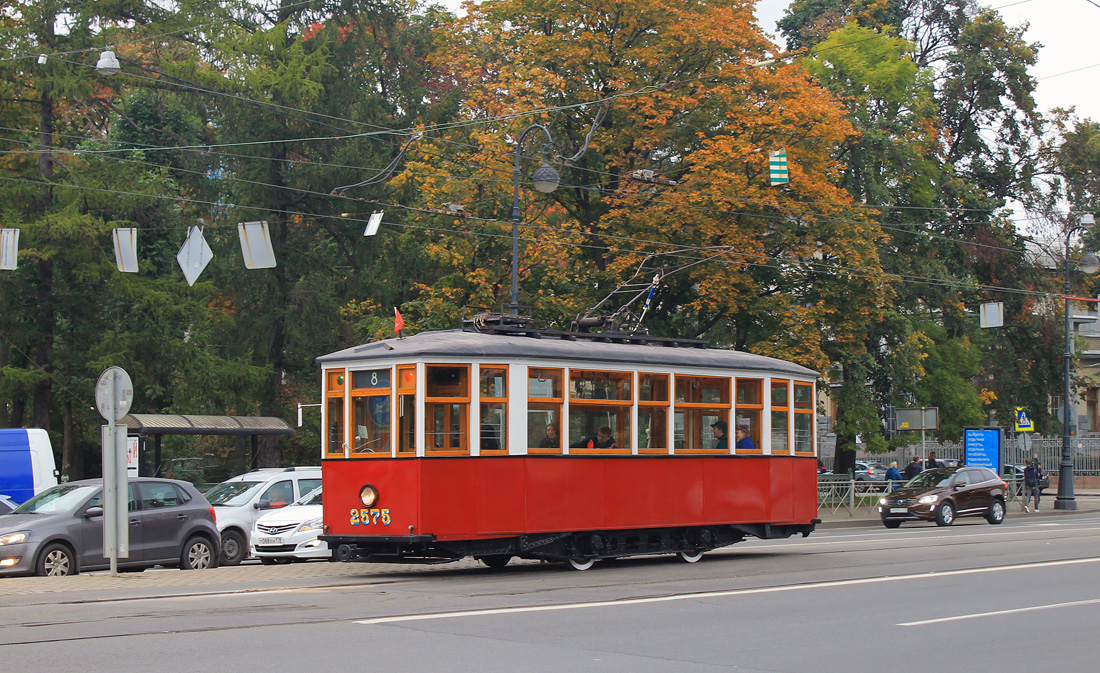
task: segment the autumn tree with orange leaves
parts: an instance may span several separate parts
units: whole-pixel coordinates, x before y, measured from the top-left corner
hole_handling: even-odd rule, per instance
[[[750,1],[662,0],[577,1],[501,0],[482,2],[445,32],[446,47],[436,52],[436,65],[467,89],[463,116],[472,123],[449,134],[437,147],[445,159],[423,164],[454,177],[420,180],[425,199],[430,205],[459,204],[468,217],[448,221],[470,235],[439,235],[429,254],[450,272],[446,285],[422,288],[437,309],[454,312],[472,300],[487,306],[508,301],[511,168],[515,139],[529,123],[545,123],[553,135],[563,184],[550,198],[525,190],[520,302],[533,305],[536,316],[566,323],[634,274],[645,259],[644,280],[663,273],[644,325],[653,334],[705,338],[715,344],[790,359],[826,372],[834,362],[865,354],[865,335],[890,301],[891,291],[881,271],[875,243],[881,231],[837,184],[844,167],[834,157],[834,148],[854,133],[843,108],[798,65],[774,56],[777,49],[755,24]],[[785,147],[789,158],[790,184],[769,185],[768,151]],[[870,404],[852,426],[874,436],[880,424]],[[592,120],[603,114],[585,155],[573,163],[561,161],[583,145]],[[520,149],[529,173],[540,161],[539,139]]]

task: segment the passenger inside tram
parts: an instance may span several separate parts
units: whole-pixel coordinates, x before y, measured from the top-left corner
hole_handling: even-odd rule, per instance
[[[609,426],[603,426],[598,429],[597,433],[570,444],[570,448],[615,448],[616,444]]]
[[[546,427],[546,435],[538,442],[538,448],[560,448],[560,438],[558,434],[556,426],[552,424],[548,424]]]

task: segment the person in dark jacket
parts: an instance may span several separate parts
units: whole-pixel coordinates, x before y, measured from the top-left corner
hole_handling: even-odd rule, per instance
[[[920,458],[918,456],[914,456],[904,471],[903,475],[907,481],[920,474],[923,470]]]
[[[1024,468],[1024,486],[1025,490],[1024,505],[1025,512],[1031,512],[1028,504],[1034,497],[1034,511],[1039,512],[1040,496],[1040,489],[1039,484],[1044,472],[1039,462],[1038,456],[1033,456],[1032,461]]]
[[[934,452],[930,452],[925,466],[926,469],[930,469],[939,468],[944,466],[937,458],[936,452],[932,451]]]
[[[604,426],[599,428],[596,434],[584,438],[569,445],[572,448],[615,448],[615,441],[612,436],[610,427]]]
[[[716,442],[714,448],[716,450],[728,450],[728,425],[724,420],[719,420],[711,425]]]
[[[739,425],[736,430],[736,438],[735,449],[755,449],[754,443],[749,433],[748,427],[743,425]]]
[[[558,434],[556,426],[552,424],[548,424],[546,427],[546,432],[544,436],[538,443],[538,448],[560,448],[560,438]]]

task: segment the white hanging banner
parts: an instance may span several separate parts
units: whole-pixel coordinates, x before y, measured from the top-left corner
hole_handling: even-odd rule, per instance
[[[271,268],[277,266],[266,220],[238,224],[238,228],[243,260],[247,269]]]
[[[117,268],[120,272],[137,273],[138,269],[137,253],[136,249],[137,241],[137,228],[115,228],[113,232],[114,248]]]
[[[211,249],[204,238],[201,229],[197,226],[192,226],[177,256],[177,260],[190,286],[194,284],[213,257]]]
[[[985,303],[980,305],[980,326],[983,328],[989,328],[1002,327],[1004,323],[1004,308],[1002,302],[995,302],[991,303]]]
[[[17,267],[18,255],[18,242],[20,230],[12,228],[4,228],[0,230],[0,270],[15,270]]]
[[[364,232],[364,236],[375,236],[380,226],[383,215],[383,211],[373,213],[369,218],[367,226]]]

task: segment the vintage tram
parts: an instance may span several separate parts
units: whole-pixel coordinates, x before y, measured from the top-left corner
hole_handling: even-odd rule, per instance
[[[442,563],[472,556],[497,569],[514,557],[560,561],[584,570],[598,559],[665,552],[694,563],[708,550],[738,542],[747,537],[780,538],[813,532],[816,522],[815,371],[786,361],[742,352],[706,348],[702,341],[532,329],[504,323],[430,332],[365,344],[320,357],[323,373],[323,471],[325,540],[347,560],[410,563]]]

